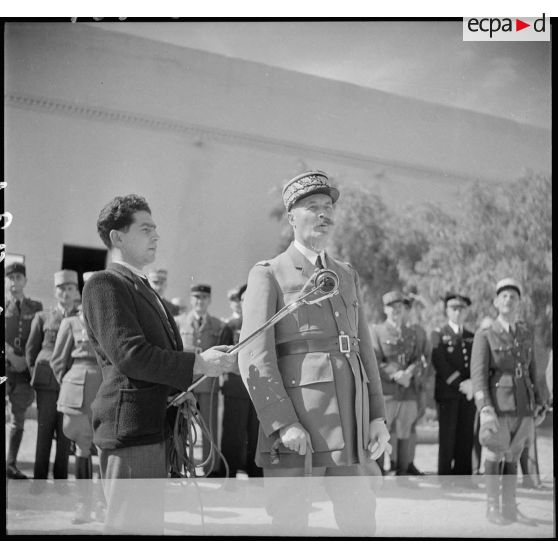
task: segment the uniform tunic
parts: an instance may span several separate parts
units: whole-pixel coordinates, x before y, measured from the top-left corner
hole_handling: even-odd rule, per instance
[[[501,424],[497,433],[482,442],[491,451],[500,455],[511,451],[512,457],[518,457],[532,433],[535,406],[543,403],[537,386],[532,334],[526,324],[520,322],[516,323],[515,335],[505,330],[500,321],[496,320],[490,327],[477,331],[474,338],[471,361],[471,377],[473,384],[474,399],[479,410],[486,405],[493,406]]]
[[[298,422],[309,432],[313,449],[313,466],[340,466],[366,462],[365,449],[368,443],[370,421],[385,416],[382,393],[376,361],[362,307],[357,273],[348,265],[327,257],[327,267],[339,275],[339,294],[314,305],[303,305],[268,329],[239,352],[239,368],[260,420],[257,464],[263,467],[302,467],[305,458],[280,445],[279,461],[272,462],[270,451],[282,427]],[[301,290],[316,269],[292,244],[288,250],[272,260],[258,263],[250,272],[244,301],[241,340],[260,327],[281,309],[300,297]],[[340,353],[339,335],[347,335],[351,353]]]
[[[102,380],[101,372],[96,359],[95,353],[89,341],[83,320],[82,314],[62,320],[50,363],[56,378],[61,386],[57,404],[58,411],[68,414],[89,414],[91,404],[95,397]]]
[[[422,353],[416,328],[404,326],[399,330],[387,320],[381,324],[373,325],[372,334],[372,339],[377,358],[384,396],[392,396],[396,400],[402,401],[417,400],[420,387],[420,376],[423,368],[422,361]],[[392,378],[393,374],[400,370],[405,370],[412,366],[413,374],[410,384],[407,388],[395,382]]]
[[[456,333],[448,323],[432,333],[432,363],[435,370],[435,399],[438,404],[439,432],[439,446],[438,475],[470,475],[472,471],[472,457],[475,410],[474,400],[467,400],[466,395],[459,391],[459,386],[461,382],[470,378],[470,361],[473,338],[474,334],[464,327],[462,333]]]

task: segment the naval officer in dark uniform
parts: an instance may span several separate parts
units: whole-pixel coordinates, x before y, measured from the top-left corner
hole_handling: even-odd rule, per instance
[[[518,459],[524,448],[534,436],[534,418],[542,409],[542,400],[537,385],[532,332],[526,324],[518,320],[522,290],[520,284],[511,277],[497,282],[494,305],[498,311],[498,317],[488,328],[477,331],[474,338],[471,360],[471,375],[474,399],[480,414],[480,442],[485,448],[486,461],[484,465],[487,494],[487,517],[490,522],[503,524],[516,521],[532,525],[533,520],[523,515],[517,508],[516,498],[517,468]]]
[[[470,362],[472,345],[474,334],[464,326],[467,310],[471,303],[470,297],[455,293],[447,293],[444,299],[445,312],[448,320],[444,326],[432,332],[432,363],[435,370],[435,399],[438,405],[439,436],[438,475],[453,475],[468,476],[472,475],[472,461],[475,409],[470,371]],[[465,483],[471,483],[470,476],[456,480]]]
[[[7,377],[6,390],[10,406],[10,428],[6,467],[6,477],[13,479],[24,479],[28,478],[17,468],[17,457],[24,431],[25,414],[28,408],[33,403],[34,391],[30,384],[30,374],[25,355],[25,346],[30,333],[31,324],[35,314],[43,309],[41,302],[27,298],[24,294],[24,289],[27,283],[26,269],[24,264],[18,262],[8,265],[5,269],[5,284],[7,296],[5,314],[5,335],[6,369]]]

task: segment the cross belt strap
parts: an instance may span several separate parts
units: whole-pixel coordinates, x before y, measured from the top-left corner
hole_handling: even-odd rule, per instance
[[[276,346],[277,356],[281,357],[289,355],[317,352],[336,353],[334,352],[346,354],[359,351],[359,339],[345,335],[338,335],[340,336],[323,339],[316,339],[298,340],[281,343]]]

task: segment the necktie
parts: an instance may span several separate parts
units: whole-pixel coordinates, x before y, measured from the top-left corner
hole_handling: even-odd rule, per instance
[[[16,300],[16,306],[19,314],[20,312],[21,314],[21,302],[20,300]]]
[[[198,328],[199,330],[202,326],[203,322],[203,317],[200,316],[198,319]]]
[[[322,262],[321,255],[318,254],[316,261],[316,267],[319,269],[324,269],[323,263]]]

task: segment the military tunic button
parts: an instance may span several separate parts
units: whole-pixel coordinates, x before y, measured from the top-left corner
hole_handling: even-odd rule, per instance
[[[343,331],[338,332],[341,334],[339,335],[345,335],[345,332]]]
[[[249,354],[250,357],[254,356],[253,355],[253,351],[250,351]]]
[[[339,317],[339,315],[340,315],[338,311],[335,311],[334,315],[337,317]]]
[[[295,380],[291,380],[291,384],[295,385],[293,384],[295,384]]]

